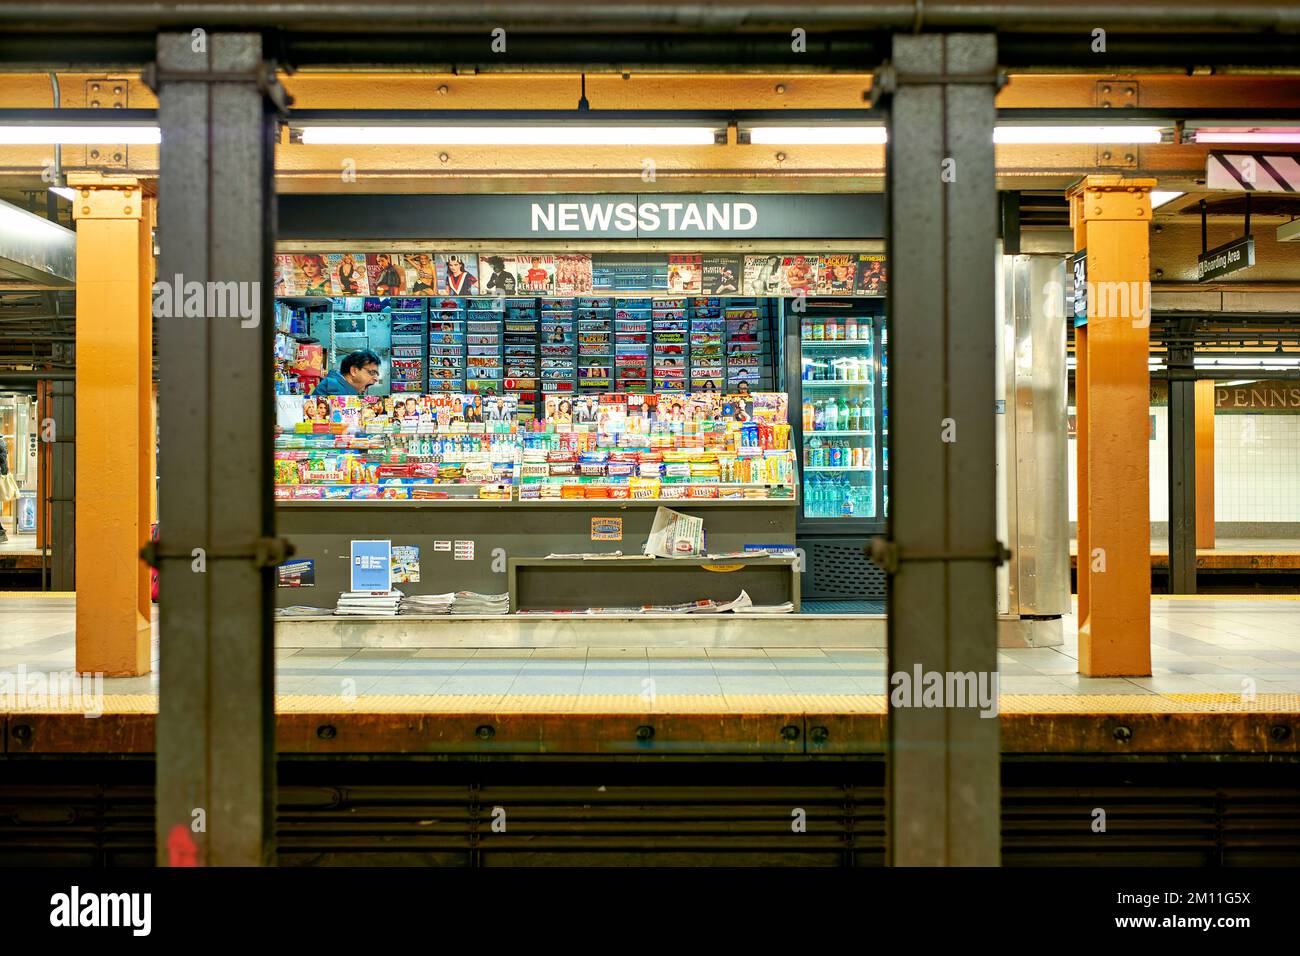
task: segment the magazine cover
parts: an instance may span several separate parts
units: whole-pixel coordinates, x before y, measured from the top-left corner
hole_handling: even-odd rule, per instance
[[[479,255],[478,260],[479,294],[487,296],[514,296],[518,291],[515,277],[516,257],[509,255]]]
[[[864,254],[858,256],[856,287],[856,293],[862,295],[882,295],[886,294],[887,273],[884,255],[868,255]]]
[[[554,255],[530,254],[515,257],[515,266],[516,288],[519,293],[526,294],[548,295],[555,293],[556,283],[556,259]]]
[[[573,413],[572,420],[574,424],[594,424],[598,419],[599,397],[594,395],[581,395],[574,397],[572,401]]]
[[[701,292],[702,284],[702,255],[670,254],[668,258],[667,288],[670,293],[697,294]]]
[[[367,270],[372,294],[379,296],[387,296],[398,295],[405,291],[405,278],[403,272],[396,265],[396,254],[387,252],[366,254]]]
[[[332,410],[329,397],[321,396],[307,396],[302,401],[302,421],[316,423],[329,423],[332,419]]]
[[[390,558],[393,583],[418,583],[420,579],[419,546],[415,545],[393,545],[391,549]]]
[[[573,423],[574,411],[574,399],[570,396],[547,395],[545,401],[545,412],[547,420],[555,424],[569,425]]]
[[[815,293],[820,271],[820,257],[815,255],[795,255],[783,257],[782,262],[780,290],[782,294],[797,295],[807,295]]]
[[[651,394],[630,394],[623,392],[607,392],[598,396],[597,417],[598,427],[603,430],[605,421],[613,422],[617,427],[609,430],[621,431],[626,429],[626,421],[630,416],[646,421],[652,414],[659,396]]]
[[[432,415],[424,401],[424,396],[411,395],[403,397],[397,395],[394,407],[394,418],[405,424],[414,425],[422,421],[432,421]]]
[[[487,396],[481,398],[482,414],[484,423],[508,423],[514,420],[518,400],[511,396]]]
[[[327,273],[331,282],[334,296],[364,296],[369,294],[369,281],[364,255],[350,253],[326,255]]]
[[[710,420],[716,419],[720,416],[721,398],[717,393],[709,392],[696,392],[689,395],[689,407],[687,413],[691,421]]]
[[[426,396],[426,404],[429,409],[432,420],[436,422],[439,428],[445,429],[451,426],[454,420],[459,420],[461,416],[463,396],[445,393]]]
[[[593,289],[593,272],[591,255],[585,254],[556,256],[556,292],[560,294],[590,294]]]
[[[325,258],[320,254],[310,253],[293,256],[295,282],[298,290],[297,294],[312,296],[328,296],[334,294]]]
[[[328,398],[331,411],[330,418],[331,422],[344,425],[346,431],[356,431],[361,425],[362,410],[364,406],[361,396],[332,396]]]
[[[375,411],[375,417],[379,419],[398,420],[397,405],[404,402],[404,398],[392,395],[385,396],[366,396],[362,399],[368,406],[372,406]]]
[[[855,289],[856,257],[852,254],[830,254],[821,257],[821,274],[816,290],[817,294],[832,295],[852,295]]]
[[[788,395],[783,392],[759,392],[752,395],[752,414],[756,420],[774,424],[788,422]]]
[[[704,255],[702,259],[702,275],[701,292],[706,295],[739,294],[742,275],[743,258],[737,255]]]
[[[728,319],[728,340],[729,344],[743,343],[747,345],[752,345],[758,342],[758,319],[753,318]],[[737,352],[745,350],[729,349],[729,357],[734,362],[737,358]]]
[[[438,279],[433,254],[427,252],[405,253],[401,257],[405,278],[404,293],[411,295],[438,295]]]
[[[435,263],[438,293],[444,295],[473,295],[478,293],[477,256],[471,254],[448,253],[435,255]]]
[[[484,420],[484,404],[485,398],[482,394],[463,395],[461,418],[467,424],[481,424]]]
[[[571,344],[573,340],[573,330],[571,326],[557,323],[548,323],[541,326],[542,338],[542,343],[555,346]],[[554,354],[544,351],[543,354]],[[571,354],[567,351],[560,354]]]
[[[723,419],[744,422],[752,421],[754,417],[754,402],[753,397],[749,395],[729,394],[722,399],[718,415]]]
[[[292,255],[277,255],[273,258],[275,263],[274,296],[284,296],[300,294]]]
[[[782,256],[759,255],[744,257],[744,272],[741,291],[746,295],[781,295],[782,269]]]

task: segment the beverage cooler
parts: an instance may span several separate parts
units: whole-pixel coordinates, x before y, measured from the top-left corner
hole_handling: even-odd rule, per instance
[[[809,297],[802,312],[794,311],[798,300],[786,299],[787,378],[800,467],[800,508],[796,533],[806,561],[802,590],[809,599],[855,601],[884,599],[884,574],[863,553],[871,537],[884,532],[887,422],[883,400],[884,298],[824,299]]]

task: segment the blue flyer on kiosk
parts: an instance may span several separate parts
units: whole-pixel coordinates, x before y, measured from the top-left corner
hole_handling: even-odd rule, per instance
[[[351,545],[351,592],[387,592],[391,590],[392,560],[391,540],[352,540]]]

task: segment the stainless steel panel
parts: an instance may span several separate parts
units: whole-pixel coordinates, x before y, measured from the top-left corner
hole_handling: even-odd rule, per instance
[[[1066,333],[1064,309],[1064,259],[1054,255],[1022,255],[1007,258],[1006,301],[1010,345],[1005,370],[1010,396],[1006,420],[1010,486],[1008,520],[1013,556],[1010,574],[1011,612],[1023,616],[1048,616],[1066,613],[1070,610],[1068,536]]]

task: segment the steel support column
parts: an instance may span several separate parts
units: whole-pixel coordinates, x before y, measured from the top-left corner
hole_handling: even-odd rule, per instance
[[[157,846],[161,865],[266,865],[273,857],[273,656],[270,564],[274,517],[269,471],[271,433],[270,368],[272,318],[270,270],[274,228],[272,173],[276,123],[270,99],[277,91],[257,34],[209,33],[199,45],[188,31],[158,36],[156,71],[150,77],[158,92],[162,140],[158,226],[161,252],[157,295],[170,296],[171,317],[158,314],[161,442],[160,539],[153,556],[160,571],[161,675],[157,746]],[[202,315],[174,315],[176,303],[197,295]],[[252,302],[257,315],[245,318],[231,302]]]
[[[1151,217],[1150,192],[1157,180],[1090,174],[1068,191],[1075,250],[1086,250],[1088,324],[1076,329],[1076,380],[1078,495],[1078,584],[1079,672],[1086,676],[1150,676],[1150,642],[1149,379],[1150,273],[1148,233]]]
[[[147,499],[140,496],[149,459],[143,437],[147,422],[152,340],[148,300],[153,264],[142,185],[136,178],[74,172],[67,181],[78,192],[72,208],[76,220],[77,366],[77,401],[92,411],[80,418],[114,422],[113,426],[81,429],[76,432],[77,471],[76,498],[85,504],[76,526],[77,599],[76,632],[76,665],[79,672],[138,677],[151,669],[149,575],[137,554],[148,537]]]
[[[995,257],[998,216],[992,135],[995,119],[997,51],[993,35],[895,35],[892,60],[876,83],[891,101],[887,160],[890,386],[892,475],[888,542],[875,542],[878,560],[890,569],[888,643],[890,684],[887,834],[889,859],[893,865],[996,865],[999,860],[999,723],[969,699],[963,707],[926,705],[915,676],[967,674],[991,687],[997,668],[995,569],[1000,553],[995,524]],[[904,681],[914,693],[907,704],[894,694]]]
[[[49,511],[50,545],[50,589],[56,591],[72,591],[76,588],[75,565],[76,518],[75,501],[76,459],[76,393],[74,381],[52,380],[49,385],[51,415],[54,427],[54,438],[49,456],[50,468],[46,483]],[[56,363],[74,363],[75,350],[72,345],[54,344],[53,353]]]
[[[1167,355],[1167,366],[1169,373],[1167,418],[1169,594],[1196,594],[1197,503],[1196,484],[1196,417],[1195,410],[1196,388],[1193,346],[1169,347]],[[1185,319],[1183,325],[1192,324]]]

